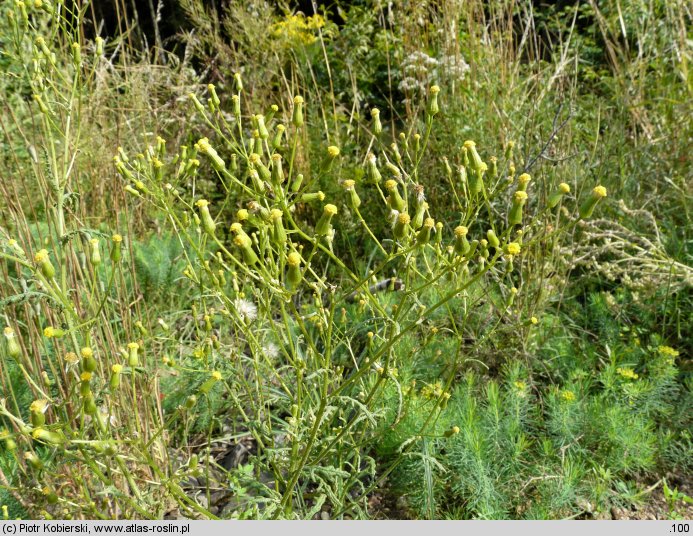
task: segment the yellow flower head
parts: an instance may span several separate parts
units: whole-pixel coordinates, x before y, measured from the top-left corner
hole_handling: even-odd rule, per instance
[[[217,381],[220,381],[222,378],[222,374],[218,371],[214,371],[212,374],[212,378]]]
[[[570,193],[570,186],[566,183],[560,183],[559,186],[559,191],[564,194],[566,194]]]
[[[112,237],[112,241],[116,243],[121,243],[123,239],[121,235],[119,234],[114,234]]]
[[[81,381],[86,382],[90,381],[92,377],[92,373],[85,371],[81,373],[80,376]]]
[[[327,149],[328,155],[333,158],[336,158],[340,153],[340,149],[336,146],[329,146]]]
[[[310,45],[316,41],[314,32],[324,26],[325,22],[324,18],[320,15],[315,15],[307,17],[302,13],[287,15],[285,19],[273,25],[270,30],[271,36],[275,38],[283,38],[288,46]]]
[[[679,351],[678,351],[671,347],[662,345],[658,347],[658,351],[660,354],[668,356],[674,358],[678,357],[680,355]]]
[[[343,188],[348,191],[349,190],[353,189],[355,186],[355,181],[351,179],[346,179],[348,180],[344,180],[342,183]]]
[[[455,228],[454,232],[455,236],[459,237],[463,237],[467,235],[468,233],[468,228],[464,226],[459,226]]]
[[[521,247],[519,243],[515,242],[510,242],[506,247],[506,251],[508,255],[512,255],[514,256],[519,255],[521,251]]]
[[[593,193],[598,197],[603,198],[607,196],[607,192],[606,188],[600,185],[601,186],[597,186],[593,189]]]
[[[115,374],[119,374],[122,372],[123,368],[123,366],[119,364],[114,364],[112,367],[112,372]]]
[[[561,395],[562,399],[568,402],[571,402],[575,400],[575,395],[572,391],[568,390],[561,391]]]
[[[289,266],[296,267],[300,265],[301,261],[301,257],[299,253],[295,251],[293,251],[288,254],[287,259],[287,263]]]
[[[200,199],[194,204],[199,208],[207,207],[210,204],[208,200],[204,199]]]
[[[202,138],[195,144],[197,148],[200,152],[204,153],[208,152],[211,148],[208,138],[204,137],[205,138]]]
[[[431,95],[435,95],[439,93],[441,89],[440,88],[438,85],[434,85],[430,87],[429,92]]]
[[[410,223],[411,218],[410,217],[407,213],[400,213],[398,217],[398,223],[402,225],[406,225]]]
[[[468,140],[464,142],[464,147],[468,149],[474,148],[476,145],[476,143],[475,142],[471,140]]]
[[[332,204],[326,204],[323,209],[324,213],[333,216],[337,214],[338,210],[336,206]]]
[[[81,354],[83,358],[88,358],[93,357],[93,350],[89,347],[83,347],[81,350]]]
[[[637,373],[635,373],[633,369],[629,367],[620,367],[618,368],[617,368],[616,372],[624,378],[628,379],[635,380],[639,377]]]
[[[523,186],[527,184],[531,181],[531,177],[528,173],[524,173],[519,176],[518,180],[519,184]]]
[[[397,182],[395,180],[391,179],[385,182],[385,186],[386,190],[390,191],[394,190],[397,186]]]
[[[46,249],[42,249],[35,253],[34,260],[36,263],[40,263],[44,262],[48,260],[48,252]]]
[[[514,200],[520,202],[526,201],[528,197],[527,193],[523,191],[516,191],[514,195]]]
[[[30,411],[33,413],[45,413],[48,407],[48,401],[44,399],[40,399],[32,402],[30,406]]]

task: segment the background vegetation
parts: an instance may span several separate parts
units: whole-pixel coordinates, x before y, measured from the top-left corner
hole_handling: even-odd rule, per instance
[[[0,500],[6,517],[83,518],[527,518],[690,517],[693,296],[691,236],[692,8],[680,0],[555,2],[450,0],[385,2],[370,0],[305,5],[248,0],[215,5],[197,0],[143,3],[15,0],[0,5],[0,253],[2,318],[6,329],[0,356]],[[518,188],[528,190],[521,223],[512,225]],[[588,218],[585,207],[598,184],[608,192]],[[466,227],[472,252],[462,244],[460,226]]]

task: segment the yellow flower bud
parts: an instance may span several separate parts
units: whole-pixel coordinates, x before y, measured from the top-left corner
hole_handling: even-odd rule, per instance
[[[288,268],[287,275],[287,286],[289,290],[294,290],[300,283],[302,279],[302,274],[300,268],[302,260],[300,254],[295,251],[291,251],[287,257],[287,264]]]
[[[19,358],[21,355],[21,348],[15,337],[15,333],[13,329],[9,326],[4,328],[4,336],[6,340],[8,354],[15,359]]]
[[[215,232],[216,226],[215,222],[210,213],[208,208],[209,202],[204,199],[199,199],[195,204],[199,210],[203,228],[207,234],[213,237]]]
[[[519,190],[514,193],[512,202],[508,217],[508,220],[511,225],[517,225],[521,224],[523,216],[523,207],[528,197],[526,191]]]
[[[405,211],[406,207],[406,202],[401,196],[398,190],[398,184],[395,180],[389,179],[391,180],[386,181],[385,186],[390,195],[388,197],[388,204],[391,210],[395,210],[399,212]]]
[[[210,145],[208,138],[205,137],[200,139],[195,145],[196,149],[202,154],[206,155],[210,159],[213,168],[217,171],[221,171],[225,169],[226,165],[223,159],[219,155],[215,149]]]
[[[99,240],[95,238],[89,240],[91,251],[90,262],[91,260],[92,265],[97,266],[101,264],[101,257],[99,247]]]
[[[292,123],[296,128],[300,128],[304,123],[303,108],[304,99],[300,96],[296,96],[294,99],[294,107],[292,117]]]
[[[366,158],[367,164],[367,175],[370,182],[374,183],[378,183],[383,179],[378,169],[376,161],[376,156],[372,153],[368,153]]]
[[[332,228],[331,224],[331,220],[333,216],[337,214],[338,210],[336,206],[332,204],[326,204],[323,209],[323,213],[321,217],[317,223],[315,229],[316,235],[321,236],[325,236],[329,234]]]
[[[406,213],[402,213],[397,216],[394,228],[394,237],[400,240],[406,238],[409,227],[409,224],[411,220],[410,216]]]
[[[490,228],[487,232],[487,236],[488,242],[489,245],[494,248],[498,248],[500,244],[500,242],[494,231]]]
[[[468,228],[464,226],[459,226],[454,229],[455,239],[454,250],[461,255],[466,255],[470,251],[471,247],[466,237],[468,233]]]
[[[41,249],[36,253],[34,257],[34,261],[38,264],[42,274],[48,279],[52,279],[55,275],[55,269],[50,260],[48,252],[46,249]]]
[[[110,255],[111,261],[115,263],[119,262],[121,258],[121,249],[123,240],[122,236],[118,234],[114,234],[112,237],[113,244]]]
[[[592,191],[590,197],[581,205],[579,210],[579,214],[582,219],[587,219],[591,216],[598,202],[603,198],[607,196],[606,188],[602,186],[596,186]]]
[[[430,235],[432,230],[435,226],[435,222],[433,218],[427,217],[417,235],[416,240],[419,245],[427,244],[430,240]]]
[[[138,351],[140,347],[138,343],[134,342],[130,342],[127,346],[128,350],[128,365],[132,368],[139,366],[139,360]]]
[[[561,200],[564,195],[570,193],[570,186],[565,183],[560,183],[557,191],[548,196],[547,204],[549,208],[554,208]]]
[[[480,156],[477,151],[475,142],[471,140],[464,141],[464,147],[466,151],[469,158],[469,166],[472,170],[477,171],[482,171],[483,165],[482,167],[483,162]]]
[[[282,220],[283,212],[278,209],[272,209],[270,212],[270,216],[273,223],[273,237],[275,241],[278,245],[282,245],[286,243],[287,239],[286,232]]]
[[[273,183],[277,186],[282,184],[285,180],[282,165],[282,156],[276,153],[271,156],[272,165],[271,176]]]
[[[382,125],[380,119],[380,111],[376,108],[372,108],[370,114],[371,112],[371,117],[373,121],[373,131],[376,135],[380,135],[382,132]]]
[[[436,115],[440,110],[438,102],[438,95],[440,91],[440,86],[434,85],[429,88],[429,98],[427,111],[430,116]]]

